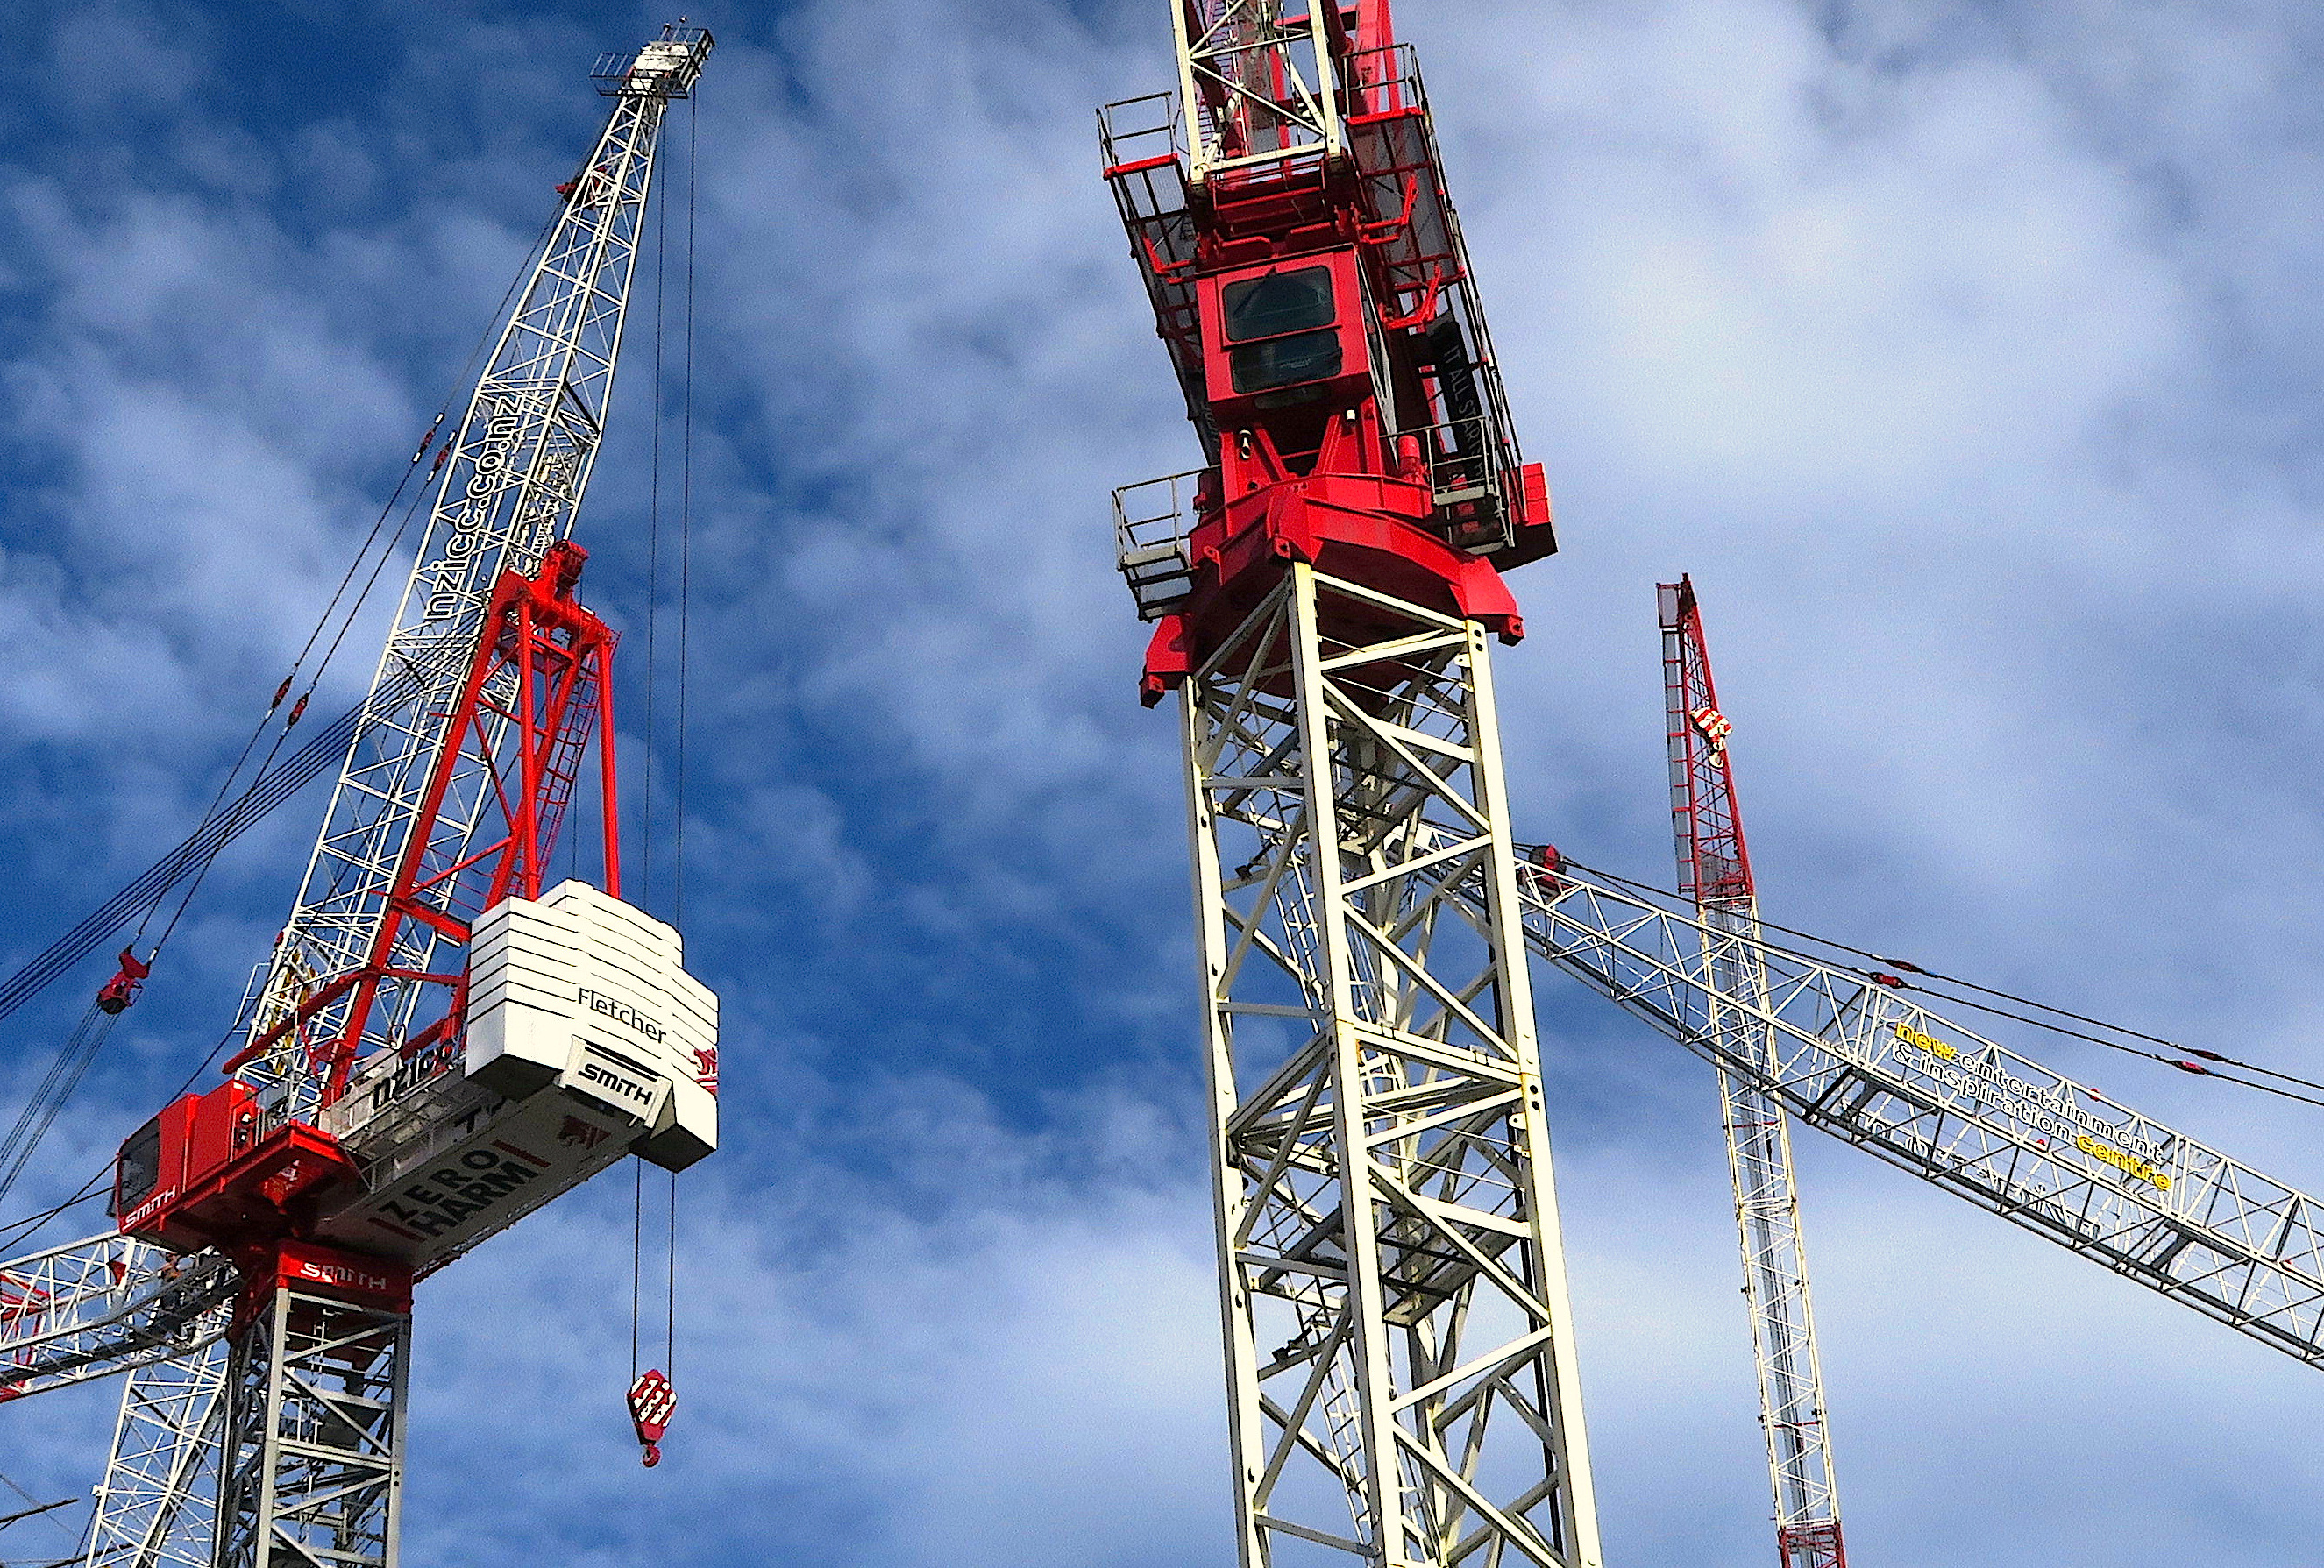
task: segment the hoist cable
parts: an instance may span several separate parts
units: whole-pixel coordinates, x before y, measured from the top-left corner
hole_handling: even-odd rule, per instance
[[[450,413],[456,392],[443,402],[310,629],[289,670],[208,802],[194,831],[169,853],[0,983],[0,1018],[5,1018],[134,918],[134,950],[173,888],[185,885],[143,961],[150,967],[173,935],[225,847],[346,753],[370,706],[392,706],[415,695],[421,682],[408,671],[396,676],[299,750],[280,769],[274,765],[353,627],[358,623],[430,489],[428,481],[444,467],[451,437],[416,488],[411,484]],[[0,1145],[0,1201],[11,1191],[114,1029],[118,1014],[92,1005],[55,1057]],[[550,240],[558,219],[553,215],[530,246],[526,263],[508,286],[452,384],[463,387],[503,327],[502,318]],[[276,733],[240,795],[233,793],[270,727]],[[30,1222],[32,1230],[91,1195],[95,1181],[76,1198]],[[300,694],[279,726],[274,722],[294,687]]]
[[[681,403],[677,722],[675,738],[672,919],[682,926],[685,904],[687,759],[691,609],[691,498],[693,475],[694,383],[696,333],[696,261],[698,108],[688,108],[687,201],[683,249],[685,266],[683,317]]]
[[[57,1055],[39,1087],[26,1102],[5,1139],[0,1139],[0,1203],[5,1201],[107,1038],[119,1017],[91,1003],[76,1029]]]
[[[694,458],[693,432],[696,327],[698,107],[688,107],[687,211],[683,247],[685,267],[682,338],[678,530],[679,538],[677,703],[673,764],[672,920],[682,927],[685,910],[688,718],[691,625],[691,503]],[[665,1371],[674,1380],[677,1375],[675,1322],[678,1265],[678,1172],[668,1171],[667,1276],[665,1285]]]
[[[1953,1006],[1963,1007],[2163,1065],[2182,1072],[2307,1104],[2324,1107],[2324,1099],[2215,1071],[2206,1065],[2151,1051],[2144,1047],[1924,985],[1914,984],[1883,971],[1838,965],[1884,991],[1916,992]],[[1843,953],[2061,1018],[2069,1019],[2132,1039],[2158,1044],[2210,1061],[2259,1074],[2324,1093],[2324,1084],[2189,1046],[1995,989],[1931,972],[1917,965],[1754,917],[1755,925],[1835,952]],[[1563,863],[1627,890],[1658,899],[1684,902],[1679,895],[1568,859]],[[1825,967],[1828,962],[1812,954],[1762,940],[1757,945],[1774,954]]]

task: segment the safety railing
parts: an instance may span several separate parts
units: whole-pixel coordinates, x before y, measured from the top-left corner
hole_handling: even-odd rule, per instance
[[[1512,542],[1514,525],[1508,487],[1515,457],[1500,437],[1500,424],[1488,414],[1448,421],[1407,433],[1419,441],[1436,512],[1450,541],[1460,549],[1480,553],[1500,549]]]
[[[1177,608],[1190,593],[1194,576],[1186,542],[1196,519],[1194,497],[1204,469],[1122,486],[1113,493],[1118,567],[1130,587],[1140,620],[1152,622]]]
[[[1097,110],[1104,169],[1110,179],[1120,170],[1185,157],[1184,123],[1176,93],[1164,91],[1109,104]]]

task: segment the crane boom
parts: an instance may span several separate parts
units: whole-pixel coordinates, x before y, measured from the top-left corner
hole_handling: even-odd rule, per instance
[[[597,78],[614,104],[595,145],[563,193],[564,204],[500,333],[448,447],[426,531],[292,911],[271,957],[262,1001],[247,1026],[254,1050],[239,1069],[291,1119],[310,1120],[345,1092],[349,1070],[363,1056],[399,1047],[451,1004],[436,960],[479,911],[469,852],[499,792],[488,760],[509,720],[487,713],[480,746],[450,749],[451,775],[438,779],[496,585],[508,571],[530,576],[570,531],[599,450],[652,180],[659,131],[671,99],[688,96],[712,45],[702,29],[668,29],[662,41],[600,66]],[[273,1025],[305,1006],[297,1028],[270,1036]],[[356,981],[309,1007],[334,981]]]
[[[1766,985],[1757,999],[1723,992],[1702,963],[1706,946],[1738,937],[1552,855],[1545,865],[1532,853],[1520,872],[1525,942],[1537,956],[1773,1098],[1794,1117],[2310,1365],[2324,1367],[2324,1241],[2319,1200],[1990,1040],[1877,978],[1758,941],[1753,944]],[[1717,1021],[1729,1010],[1748,1015],[1764,1032],[1765,1052],[1736,1050],[1737,1034]],[[1471,884],[1462,897],[1480,909],[1484,892]]]
[[[221,1308],[239,1284],[229,1262],[213,1252],[183,1259],[137,1237],[109,1233],[50,1248],[0,1265],[0,1402],[101,1378],[194,1350],[224,1332]]]
[[[397,1549],[412,1282],[632,1151],[676,1170],[715,1148],[716,999],[685,972],[676,930],[621,900],[611,687],[613,632],[576,597],[586,552],[567,539],[599,447],[663,120],[670,101],[688,96],[713,45],[705,30],[672,25],[641,49],[601,58],[594,78],[613,106],[522,283],[455,435],[438,455],[441,484],[370,695],[355,717],[339,779],[296,907],[252,987],[225,1084],[180,1098],[123,1145],[113,1187],[120,1235],[54,1250],[8,1269],[19,1304],[0,1317],[0,1398],[130,1369],[88,1564],[334,1563],[339,1568],[393,1568]],[[549,856],[595,737],[605,884],[545,886]]]
[[[1761,1398],[1761,1421],[1769,1454],[1781,1568],[1847,1568],[1787,1114],[1753,1079],[1719,1065],[1717,1075]],[[1752,1009],[1763,1010],[1767,990],[1755,888],[1727,741],[1731,725],[1720,709],[1699,604],[1690,578],[1658,586],[1673,816],[1681,893],[1694,899],[1707,932],[1700,956],[1709,985],[1748,1006],[1713,1005],[1707,1020],[1723,1041],[1720,1055],[1774,1062],[1771,1037]]]

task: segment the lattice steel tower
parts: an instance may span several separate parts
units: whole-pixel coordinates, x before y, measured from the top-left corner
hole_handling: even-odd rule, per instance
[[[1284,15],[1279,0],[1173,0],[1181,90],[1104,110],[1105,162],[1208,465],[1117,495],[1121,565],[1153,634],[1143,685],[1149,706],[1177,688],[1185,727],[1240,1554],[1244,1566],[1354,1557],[1388,1568],[1462,1563],[1593,1568],[1600,1564],[1489,669],[1489,639],[1516,641],[1523,628],[1500,574],[1554,549],[1541,470],[1521,462],[1411,52],[1395,43],[1385,0]]]

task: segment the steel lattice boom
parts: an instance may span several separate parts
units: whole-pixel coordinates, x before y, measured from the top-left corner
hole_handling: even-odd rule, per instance
[[[1845,1568],[1846,1561],[1787,1116],[1781,1104],[1748,1077],[1719,1065],[1717,1073],[1757,1370],[1783,1568]],[[1774,1064],[1770,1033],[1757,1019],[1765,1005],[1766,979],[1754,883],[1734,786],[1729,721],[1720,709],[1699,605],[1690,579],[1659,590],[1672,807],[1681,891],[1696,901],[1707,934],[1700,953],[1707,989],[1719,997],[1707,1019],[1722,1041],[1718,1055]]]
[[[1705,946],[1737,937],[1569,863],[1551,871],[1529,860],[1519,868],[1526,944],[1550,964],[1772,1097],[1791,1115],[2311,1365],[2324,1367],[2324,1243],[2318,1200],[2009,1050],[1868,975],[1757,942],[1763,986],[1755,999],[1723,992],[1706,975]],[[1722,1013],[1745,1014],[1763,1031],[1764,1049],[1738,1053]],[[1462,898],[1481,918],[1488,891],[1471,881]]]
[[[242,1071],[279,1100],[279,1115],[309,1121],[344,1088],[346,1065],[379,1050],[392,1049],[446,1013],[450,998],[427,979],[483,906],[478,879],[460,874],[499,790],[482,757],[496,745],[506,720],[487,715],[485,744],[461,757],[447,778],[435,778],[497,583],[506,571],[530,576],[572,528],[599,449],[653,175],[659,133],[671,98],[687,95],[711,48],[706,32],[680,30],[610,76],[613,108],[596,144],[564,192],[565,205],[500,335],[451,443],[426,533],[296,904],[275,949],[249,1033],[257,1043],[283,1018],[300,1012],[298,1028],[271,1041]],[[437,918],[392,920],[391,899],[401,877],[425,889],[420,899]],[[301,1011],[330,982],[355,974],[367,981]]]

